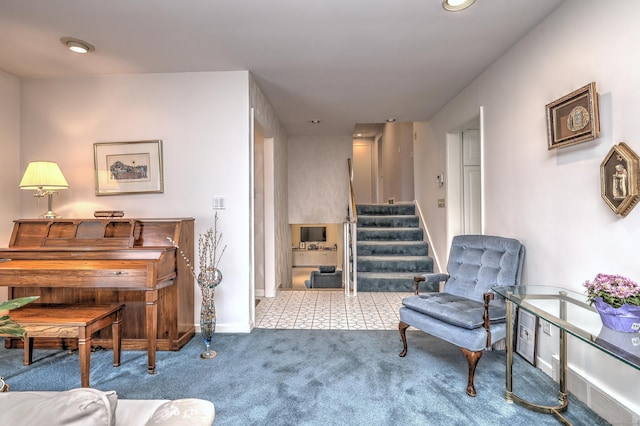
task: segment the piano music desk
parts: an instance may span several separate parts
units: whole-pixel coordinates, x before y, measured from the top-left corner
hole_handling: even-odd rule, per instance
[[[122,314],[125,304],[103,306],[51,305],[40,305],[34,304],[11,311],[11,318],[23,327],[27,332],[24,338],[24,365],[30,365],[32,361],[34,338],[46,337],[61,338],[77,338],[80,363],[81,387],[89,387],[91,342],[91,338],[94,333],[110,325],[112,327],[114,367],[120,366],[122,330]]]

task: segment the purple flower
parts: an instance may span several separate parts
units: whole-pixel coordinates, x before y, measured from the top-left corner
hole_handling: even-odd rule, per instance
[[[604,274],[600,273],[596,275],[593,281],[585,281],[584,286],[587,290],[588,300],[592,303],[595,298],[600,297],[607,303],[613,307],[617,308],[625,304],[635,305],[640,306],[640,285],[628,278],[618,275]]]

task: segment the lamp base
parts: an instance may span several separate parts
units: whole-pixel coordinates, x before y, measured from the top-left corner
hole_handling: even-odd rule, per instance
[[[54,191],[47,191],[48,201],[48,211],[40,216],[40,218],[49,219],[57,219],[62,217],[56,213],[52,211],[52,202],[53,194],[57,192]]]
[[[52,211],[47,211],[49,212],[43,213],[42,215],[38,216],[43,219],[58,219],[62,217],[56,213]]]

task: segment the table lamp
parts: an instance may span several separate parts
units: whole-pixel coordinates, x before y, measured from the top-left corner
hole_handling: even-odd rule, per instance
[[[48,211],[40,216],[41,218],[52,219],[61,217],[52,211],[52,200],[53,194],[57,193],[57,190],[68,188],[68,184],[57,163],[46,161],[35,161],[30,162],[19,185],[20,189],[35,190],[34,196],[38,198],[38,202],[41,197],[48,196]]]

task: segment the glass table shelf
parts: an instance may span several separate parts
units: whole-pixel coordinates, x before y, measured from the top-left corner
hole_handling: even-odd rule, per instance
[[[600,316],[596,309],[589,304],[586,295],[562,288],[549,286],[520,286],[516,287],[493,287],[493,291],[506,299],[507,327],[506,395],[507,401],[513,401],[532,409],[554,414],[565,424],[571,423],[560,413],[566,410],[568,399],[566,378],[567,374],[567,335],[571,335],[636,369],[640,370],[640,332],[628,333],[613,330],[603,326]],[[560,393],[558,406],[549,406],[539,405],[525,400],[512,393],[512,375],[514,336],[514,305],[556,326],[559,330],[559,359],[560,363],[559,378]]]
[[[512,292],[513,288],[502,287],[494,287],[494,291],[528,312],[539,317],[596,348],[601,350],[634,368],[640,370],[640,332],[629,333],[616,331],[603,326],[600,316],[594,307],[589,305],[586,295],[558,287],[544,286],[519,286]]]

